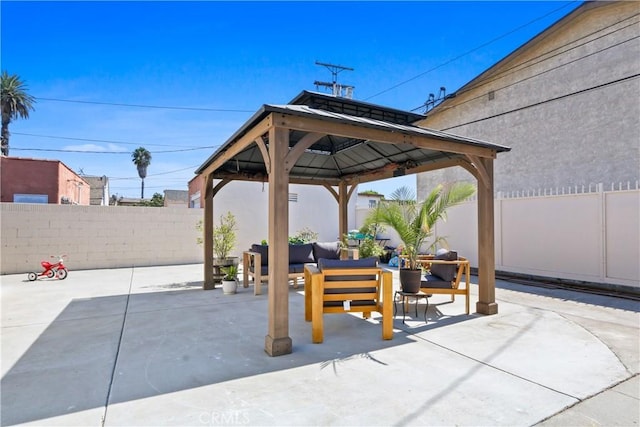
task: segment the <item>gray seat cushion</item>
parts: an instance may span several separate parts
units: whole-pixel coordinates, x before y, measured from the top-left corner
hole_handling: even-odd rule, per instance
[[[427,274],[422,277],[420,288],[431,288],[448,289],[452,288],[452,281],[447,281],[443,280],[439,277],[432,274]]]
[[[340,242],[313,242],[313,255],[315,260],[318,260],[322,258],[329,259],[340,259]]]
[[[267,266],[268,264],[268,245],[254,244],[252,244],[251,249],[252,252],[256,252],[260,254],[261,256],[261,265],[263,266]]]
[[[431,264],[430,269],[431,275],[436,276],[443,281],[447,281],[451,282],[455,279],[456,275],[457,266],[454,264]],[[445,249],[439,249],[434,259],[439,260],[454,261],[458,259],[457,251],[449,251]]]
[[[314,263],[315,261],[313,254],[313,246],[310,242],[306,244],[289,244],[289,265],[295,264]]]
[[[318,267],[320,271],[331,269],[347,269],[370,268],[374,268],[378,266],[378,257],[370,257],[356,260],[351,259],[347,260],[326,259],[322,258],[318,260]],[[348,275],[343,276],[330,276],[326,277],[326,281],[370,280],[375,279],[375,276],[365,275],[360,276],[356,275]]]

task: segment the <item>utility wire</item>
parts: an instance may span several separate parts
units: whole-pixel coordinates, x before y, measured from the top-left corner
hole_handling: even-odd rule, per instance
[[[564,67],[575,63],[608,50],[637,39],[640,38],[640,36],[636,36],[631,38],[606,47],[600,50],[593,52],[563,64],[545,70],[533,75],[523,78],[522,79],[501,87],[493,89],[494,93],[517,85],[524,82],[535,78],[547,73],[549,73]],[[486,92],[477,96],[455,104],[455,107],[461,106],[486,96]],[[444,109],[439,109],[428,115],[431,117],[446,110]],[[473,87],[476,88],[482,86],[480,85]]]
[[[364,99],[365,101],[390,91],[417,79],[429,73],[445,66],[461,58],[477,51],[524,28],[557,12],[576,2],[572,0],[572,2],[567,3],[560,7],[551,11],[546,14],[520,26],[474,48],[461,54],[456,56],[453,58],[427,70],[411,78],[401,82],[389,88],[374,94]]]
[[[165,109],[172,110],[202,111],[217,112],[251,113],[255,112],[251,110],[232,109],[212,108],[187,107],[167,106],[148,105],[140,104],[115,103],[94,101],[71,100],[67,99],[35,97],[35,100],[73,103],[92,104],[99,105],[118,106],[140,108]]]
[[[495,75],[472,82],[473,86],[469,86],[457,91],[456,94],[461,94],[474,89],[478,87],[497,80],[506,76],[546,61],[550,59],[561,55],[565,53],[587,45],[608,36],[638,24],[637,20],[621,27],[579,44],[571,47],[565,50],[560,50],[594,35],[629,20],[640,16],[640,12],[607,26],[596,30],[577,39],[568,42],[564,44],[523,62],[514,65],[506,69]]]
[[[542,105],[559,100],[575,96],[612,85],[632,80],[640,77],[640,73],[631,75],[608,82],[562,95],[513,109],[463,123],[459,123],[453,126],[441,129],[443,132],[463,126],[476,123],[495,118],[513,113]]]
[[[199,165],[193,165],[195,166],[191,166],[179,169],[155,174],[151,174],[147,175],[147,177],[151,177],[165,175],[180,172],[187,170],[195,170]],[[139,179],[139,177],[109,177],[110,180],[124,180]]]
[[[24,151],[52,152],[76,153],[83,154],[119,154],[117,155],[125,154],[129,155],[132,153],[128,151],[110,151],[88,150],[79,150],[57,149],[31,148],[21,148],[11,147],[11,150]],[[154,151],[153,154],[171,153],[192,151],[215,148],[215,146],[209,146],[207,147],[190,148],[184,149],[170,150],[166,150]]]
[[[461,90],[455,91],[456,95],[460,95],[501,79],[507,76],[544,62],[570,51],[587,45],[597,40],[638,24],[638,20],[588,41],[577,45],[562,51],[557,51],[590,36],[619,24],[623,22],[636,17],[640,14],[636,14],[630,17],[577,39],[551,50],[543,53],[526,61],[516,64],[509,68],[493,76],[473,82],[471,86],[465,87]],[[602,52],[638,38],[637,36],[631,38],[603,48],[597,51],[590,53],[566,63],[527,77],[500,88],[492,89],[498,91],[510,87],[527,80],[586,58]],[[483,95],[467,100],[456,105],[463,105],[485,95]],[[412,110],[412,111],[423,108],[424,104]],[[545,56],[553,53],[553,55],[545,57]],[[437,109],[433,114],[439,112]]]
[[[79,141],[107,143],[126,145],[156,146],[163,147],[175,147],[175,144],[162,144],[135,142],[130,142],[107,140],[96,139],[82,138],[70,137],[47,135],[36,134],[17,132],[12,132],[12,135],[19,135],[35,137],[44,138],[57,139]],[[186,148],[212,148],[210,147],[183,147]]]

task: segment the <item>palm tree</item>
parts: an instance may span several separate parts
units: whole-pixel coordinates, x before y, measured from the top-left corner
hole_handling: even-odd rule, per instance
[[[144,199],[144,179],[147,175],[147,168],[149,165],[152,157],[150,152],[143,147],[138,147],[132,154],[132,159],[133,163],[137,166],[138,174],[142,181],[141,186],[141,199]]]
[[[434,226],[439,219],[445,219],[447,209],[468,199],[475,191],[475,186],[470,183],[457,183],[449,186],[437,185],[422,203],[418,203],[412,190],[407,187],[400,187],[391,194],[390,199],[378,204],[377,208],[371,212],[365,220],[365,225],[384,224],[394,229],[398,234],[404,246],[404,250],[409,260],[409,269],[417,269],[417,256],[426,240],[432,235]],[[431,247],[445,239],[437,236],[430,245]]]
[[[1,155],[9,156],[9,139],[10,135],[8,127],[12,120],[19,118],[28,118],[29,114],[29,110],[33,110],[33,103],[35,103],[35,98],[27,93],[25,84],[18,75],[8,75],[7,71],[2,71],[0,76],[1,84],[1,106],[2,110],[1,133]]]

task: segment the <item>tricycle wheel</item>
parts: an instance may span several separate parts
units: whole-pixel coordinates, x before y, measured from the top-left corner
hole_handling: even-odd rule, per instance
[[[49,278],[54,278],[55,276],[55,272],[52,268],[52,270],[50,270],[46,273],[46,277]]]
[[[28,275],[28,280],[31,281],[35,281],[37,278],[37,274],[34,272],[29,272]]]
[[[57,273],[57,275],[58,279],[63,280],[67,277],[68,273],[67,269],[59,269]]]

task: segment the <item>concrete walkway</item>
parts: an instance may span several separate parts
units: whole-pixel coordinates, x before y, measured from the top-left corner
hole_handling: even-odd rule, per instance
[[[267,325],[267,295],[254,296],[251,287],[229,297],[219,290],[202,292],[202,265],[71,271],[67,279],[26,282],[26,274],[1,276],[2,340],[1,425],[132,426],[165,425],[352,425],[361,426],[414,425],[532,426],[638,425],[640,416],[639,352],[640,305],[635,301],[568,291],[529,287],[498,281],[499,315],[465,315],[463,297],[450,304],[447,296],[431,297],[427,325],[422,312],[403,321],[396,316],[394,340],[383,342],[378,317],[367,321],[352,315],[325,315],[325,343],[311,344],[311,326],[304,321],[302,289],[290,291],[290,335],[293,341],[293,354],[272,358],[263,351]],[[477,285],[472,288],[472,309],[477,301]]]

